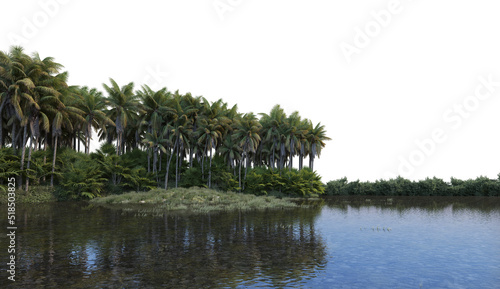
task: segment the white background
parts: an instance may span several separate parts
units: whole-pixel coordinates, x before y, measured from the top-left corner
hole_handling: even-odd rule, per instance
[[[392,174],[414,179],[436,176],[448,180],[451,176],[466,179],[484,175],[495,179],[500,171],[500,86],[495,87],[487,99],[479,100],[474,96],[480,77],[500,82],[500,2],[492,0],[458,1],[403,0],[399,1],[242,0],[168,1],[126,1],[66,0],[12,1],[1,2],[0,35],[0,50],[7,51],[12,44],[21,44],[28,53],[39,52],[41,57],[52,56],[70,72],[70,85],[84,85],[100,88],[112,76],[121,86],[133,80],[138,90],[143,83],[156,89],[165,86],[171,91],[201,95],[212,101],[221,98],[230,105],[237,104],[241,112],[269,112],[275,104],[280,104],[288,114],[298,110],[303,118],[324,124],[331,139],[314,165],[324,182],[346,176],[351,180],[376,180]],[[467,116],[459,116],[455,109],[465,101],[470,109]],[[441,143],[425,141],[431,139],[435,130],[441,131]],[[357,49],[347,56],[341,46]],[[422,147],[417,146],[418,141],[427,144]]]

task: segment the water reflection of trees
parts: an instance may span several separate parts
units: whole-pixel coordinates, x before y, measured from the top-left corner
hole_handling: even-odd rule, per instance
[[[465,210],[463,209],[478,211],[485,213],[497,212],[500,208],[500,198],[496,197],[440,197],[434,196],[432,197],[418,196],[389,197],[385,196],[341,196],[337,197],[329,197],[324,199],[326,205],[331,208],[335,208],[343,210],[350,208],[359,208],[372,206],[384,209],[403,211],[410,209],[422,209],[428,211],[442,210],[451,206],[453,210]]]
[[[181,288],[201,288],[224,284],[228,286],[266,284],[270,286],[292,284],[317,273],[326,263],[324,242],[314,226],[314,221],[321,208],[248,212],[229,212],[206,215],[187,215],[173,214],[160,217],[137,217],[132,214],[100,208],[81,210],[80,205],[54,205],[49,209],[28,208],[23,210],[23,228],[19,230],[18,244],[20,263],[19,280],[15,283],[29,288],[35,286],[78,288],[86,286],[140,288],[156,287]]]

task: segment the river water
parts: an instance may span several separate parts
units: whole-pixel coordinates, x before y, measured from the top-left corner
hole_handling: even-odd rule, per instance
[[[185,213],[151,214],[100,207],[86,203],[59,203],[36,205],[18,205],[16,213],[18,229],[16,233],[16,282],[8,281],[7,266],[3,265],[0,283],[0,288],[340,288],[500,288],[500,198],[402,197],[398,198],[342,197],[310,202],[308,208],[280,210],[194,214]],[[7,234],[2,234],[0,256],[4,265],[9,261]],[[0,207],[1,216],[7,216],[7,205]],[[1,220],[2,227],[7,228],[7,217]]]

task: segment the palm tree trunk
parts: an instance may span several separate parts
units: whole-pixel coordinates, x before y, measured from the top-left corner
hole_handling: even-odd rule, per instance
[[[86,154],[89,155],[90,147],[90,142],[92,131],[91,121],[89,121],[88,124],[86,135],[87,136],[86,141]]]
[[[193,152],[194,148],[192,148],[194,147],[190,148],[189,164],[190,168],[193,166]]]
[[[155,145],[153,148],[153,173],[156,173],[157,171],[157,148]]]
[[[280,145],[280,173],[281,175],[281,170],[284,169],[285,159],[286,156],[285,143],[282,141]]]
[[[24,168],[25,154],[26,149],[25,147],[26,143],[27,131],[27,123],[24,127],[23,137],[22,150],[21,165],[20,170],[21,168],[21,172]],[[22,177],[21,175],[19,176],[20,180],[19,185],[19,189],[22,189]]]
[[[271,166],[273,170],[275,167],[275,151],[276,137],[273,138],[272,153],[272,162]]]
[[[168,187],[168,180],[169,168],[175,149],[175,148],[177,145],[177,140],[175,144],[174,143],[174,148],[172,149],[171,154],[167,163],[166,167],[165,184],[165,189],[169,188]]]
[[[164,153],[162,153],[162,150],[158,150],[158,158],[159,156],[158,165],[158,172],[162,171],[161,170],[162,164],[162,157]]]
[[[176,179],[175,186],[177,189],[178,185],[178,175],[179,159],[179,146],[180,148],[179,142],[180,136],[177,136],[177,144],[176,161]]]
[[[116,144],[117,142],[116,149],[116,154],[118,157],[120,150],[120,135],[118,132],[117,137]]]
[[[150,166],[151,164],[151,150],[152,152],[151,148],[148,147],[147,149],[148,153],[147,157],[148,165],[148,174],[151,170]]]
[[[299,170],[302,170],[303,166],[304,152],[305,148],[305,144],[302,142],[301,141],[301,146],[299,154]]]
[[[50,186],[53,187],[54,176],[55,170],[56,159],[57,149],[58,141],[58,137],[56,134],[54,144],[54,151],[53,160],[52,169],[51,182]]]
[[[7,99],[7,97],[4,97],[0,106],[0,150],[3,146],[3,116],[2,118],[3,110],[4,109]]]
[[[153,151],[153,172],[155,175],[156,181],[158,185],[159,180],[158,179],[157,160],[157,156],[158,154],[157,150],[158,150],[156,145],[155,144]]]
[[[12,134],[12,147],[14,151],[14,155],[16,152],[16,146],[17,138],[15,133],[16,131],[16,121],[14,120],[13,122],[11,136]]]
[[[25,191],[28,192],[29,186],[29,179],[28,172],[30,168],[31,157],[32,153],[33,139],[33,131],[30,137],[30,140],[29,151],[27,164],[26,173],[26,180]]]
[[[202,163],[201,167],[202,171],[202,178],[204,178],[204,160],[207,153],[208,147],[208,139],[205,146],[204,154],[203,152],[202,159]]]
[[[239,190],[241,193],[242,189],[241,174],[241,167],[242,159],[244,158],[240,159],[239,164]]]
[[[249,163],[249,161],[248,152],[245,152],[245,156],[244,159],[246,159],[245,170],[244,180],[246,181],[247,174]]]
[[[209,169],[208,184],[209,190],[211,187],[211,173],[212,157],[212,149],[210,149],[210,160]]]
[[[47,143],[48,141],[47,138],[47,132],[45,132],[44,147],[44,160],[43,162],[45,167],[46,161],[47,156],[46,158]],[[43,178],[43,182],[47,181],[46,180],[46,176],[44,174]]]
[[[316,153],[316,143],[313,143],[311,147],[310,160],[310,167],[311,171],[314,171],[313,167],[314,165],[314,160]]]

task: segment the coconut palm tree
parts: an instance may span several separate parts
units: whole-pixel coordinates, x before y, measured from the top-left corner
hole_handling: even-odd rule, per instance
[[[63,66],[55,61],[51,56],[43,59],[35,52],[31,58],[22,52],[22,48],[15,47],[11,49],[10,60],[15,60],[9,62],[5,54],[1,57],[4,68],[10,64],[12,69],[2,70],[2,78],[11,84],[9,88],[3,80],[4,87],[8,88],[5,93],[5,101],[9,100],[23,128],[22,155],[21,160],[21,169],[24,169],[24,164],[26,148],[25,144],[28,134],[28,127],[30,128],[29,135],[30,140],[27,167],[28,172],[30,167],[32,151],[37,148],[40,137],[40,124],[46,132],[49,130],[49,120],[45,112],[44,108],[51,99],[57,97],[59,93],[57,89],[61,84],[65,85],[66,72],[55,76]],[[29,177],[26,180],[26,189],[29,189]],[[10,88],[13,88],[14,93],[9,93]]]
[[[35,85],[29,75],[29,71],[33,66],[33,59],[25,54],[22,47],[12,47],[8,55],[2,52],[0,55],[1,70],[0,68],[1,94],[2,102],[0,106],[0,127],[2,131],[0,131],[0,144],[3,144],[3,110],[7,106],[10,113],[10,120],[13,121],[12,136],[12,145],[15,150],[17,142],[16,135],[17,131],[16,127],[17,123],[22,128],[23,134],[22,144],[19,145],[22,149],[20,168],[22,171],[24,168],[25,154],[25,148],[27,133],[28,115],[24,115],[31,105],[38,106],[32,95]],[[22,176],[20,174],[17,179],[18,187],[22,189]]]
[[[227,134],[222,144],[219,148],[219,153],[223,156],[224,160],[228,162],[228,169],[233,169],[233,173],[235,176],[235,161],[239,161],[241,158],[241,152],[242,150],[238,143],[232,136],[232,135]]]
[[[165,146],[168,142],[168,139],[165,138],[167,127],[165,127],[165,128],[162,132],[154,131],[151,133],[146,133],[145,138],[141,141],[144,143],[150,148],[152,149],[153,153],[153,172],[156,178],[156,181],[159,186],[158,171],[160,170],[157,166],[158,154],[159,150],[163,151],[164,153],[168,152]]]
[[[272,109],[269,114],[260,113],[261,117],[260,121],[262,128],[263,138],[265,142],[269,147],[269,164],[273,170],[276,162],[275,153],[279,146],[280,142],[280,136],[281,134],[279,129],[286,119],[286,115],[283,109],[279,105],[275,105]]]
[[[54,138],[53,147],[54,148],[52,170],[51,181],[50,186],[53,187],[53,183],[55,171],[55,167],[57,155],[58,140],[62,133],[64,128],[69,132],[73,132],[73,122],[78,121],[85,122],[85,118],[83,118],[84,112],[78,108],[64,104],[70,102],[69,96],[71,96],[70,92],[66,89],[61,90],[61,95],[59,99],[54,99],[55,106],[50,110],[54,116],[52,123],[52,137]]]
[[[187,110],[187,114],[192,124],[192,129],[189,138],[191,145],[189,149],[189,166],[193,168],[193,157],[195,153],[203,151],[201,147],[198,144],[197,139],[199,135],[198,130],[200,126],[200,119],[205,115],[204,111],[205,105],[208,101],[201,96],[193,97],[191,93],[187,93],[181,97],[181,106],[185,108],[183,109],[190,108]],[[175,92],[178,94],[178,91]]]
[[[203,119],[200,129],[200,135],[197,141],[200,144],[204,144],[205,148],[204,149],[202,161],[202,171],[203,169],[203,161],[208,152],[210,152],[209,161],[210,162],[209,166],[208,187],[211,188],[211,177],[212,155],[212,151],[215,150],[218,144],[222,138],[222,134],[223,128],[216,119]]]
[[[313,127],[312,122],[309,122],[309,127],[307,136],[307,140],[311,148],[309,154],[309,167],[313,172],[314,162],[315,156],[320,156],[322,148],[326,146],[325,141],[332,139],[328,137],[327,138],[326,133],[325,126],[320,123]]]
[[[301,120],[301,118],[298,111],[295,111],[288,117],[286,121],[288,124],[288,128],[286,136],[286,142],[289,153],[290,160],[289,163],[289,170],[290,172],[293,166],[293,157],[296,155],[297,151],[296,145],[300,142],[299,140],[298,133]]]
[[[7,108],[7,118],[16,121],[13,122],[12,139],[12,145],[15,150],[15,140],[16,126],[17,122],[20,122],[24,115],[21,105],[22,105],[21,100],[24,99],[33,103],[34,101],[30,93],[34,87],[34,83],[27,74],[27,68],[31,65],[33,61],[29,56],[24,53],[24,48],[17,46],[13,46],[8,53],[0,51],[0,130],[0,147],[3,147],[4,142],[3,123],[4,110]]]
[[[250,162],[250,153],[255,153],[260,142],[261,138],[259,133],[262,127],[256,117],[253,113],[249,113],[244,115],[242,119],[236,124],[236,129],[233,136],[238,142],[242,150],[242,159],[240,163],[239,174],[239,182],[240,188],[245,189],[241,185],[241,165],[245,159],[246,160],[245,169],[245,181]]]
[[[296,133],[297,139],[298,137],[299,151],[299,170],[302,170],[303,166],[303,161],[305,157],[307,154],[307,149],[309,146],[308,139],[307,141],[307,136],[309,129],[309,121],[308,119],[304,119],[298,124],[298,128]]]
[[[106,115],[105,111],[106,105],[105,100],[101,92],[100,92],[95,88],[88,89],[87,85],[79,88],[78,92],[79,102],[77,107],[83,111],[83,115],[81,116],[85,118],[86,127],[85,132],[85,152],[88,156],[90,153],[90,141],[92,138],[92,130],[93,128],[97,130],[99,128],[106,125],[115,125],[113,121]]]
[[[167,111],[165,116],[164,116],[167,121],[167,129],[166,136],[173,145],[171,154],[167,164],[165,180],[165,188],[168,188],[168,176],[170,163],[175,152],[176,155],[176,187],[178,187],[178,183],[180,180],[179,169],[179,165],[182,165],[182,161],[185,149],[189,149],[190,145],[189,136],[192,131],[192,123],[188,116],[193,108],[183,108],[181,105],[181,96],[177,92],[171,100],[169,104],[170,110]]]
[[[163,88],[155,92],[148,85],[143,85],[142,90],[137,92],[137,94],[141,102],[144,112],[141,122],[143,124],[146,126],[146,132],[150,134],[150,136],[155,136],[160,137],[160,132],[161,127],[165,122],[164,117],[169,110],[168,103],[171,97],[171,93],[166,89],[168,88]],[[150,170],[150,157],[152,147],[150,146],[148,149],[148,173]],[[140,126],[136,131],[137,136],[139,134]],[[154,158],[158,156],[153,156]]]
[[[124,148],[124,132],[127,127],[128,122],[136,116],[136,112],[140,111],[140,109],[137,95],[135,95],[133,91],[134,85],[133,81],[120,88],[116,82],[110,77],[111,87],[103,83],[103,86],[108,95],[106,100],[108,105],[111,106],[110,114],[110,118],[115,119],[117,147],[117,155],[120,155]]]

